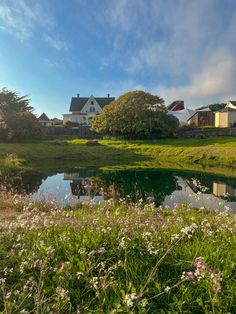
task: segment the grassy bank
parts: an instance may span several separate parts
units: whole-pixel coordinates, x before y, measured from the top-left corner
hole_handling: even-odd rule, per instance
[[[235,270],[236,250],[236,216],[228,213],[207,213],[203,210],[193,210],[186,205],[170,210],[157,209],[151,204],[105,204],[97,206],[91,204],[79,206],[78,210],[66,209],[62,210],[51,204],[33,204],[26,198],[3,191],[0,196],[2,210],[15,212],[24,210],[17,220],[7,220],[0,225],[1,244],[0,251],[0,311],[7,313],[172,313],[234,313],[236,306],[236,274]]]
[[[54,141],[45,141],[37,142],[0,144],[0,167],[4,168],[4,161],[7,156],[11,155],[21,159],[21,166],[30,169],[38,170],[43,169],[65,169],[77,167],[126,168],[137,168],[144,167],[148,168],[163,167],[179,169],[183,169],[200,170],[205,167],[214,167],[215,169],[226,168],[234,169],[228,172],[232,174],[236,166],[236,137],[218,137],[220,138],[202,139],[167,139],[151,141],[130,141],[108,140],[100,140],[98,146],[90,146],[86,145],[87,140],[74,140],[66,142]],[[225,170],[219,172],[224,172]]]

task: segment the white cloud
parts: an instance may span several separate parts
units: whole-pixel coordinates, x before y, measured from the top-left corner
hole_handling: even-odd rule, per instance
[[[137,83],[142,82],[142,77],[149,77],[149,83],[145,84],[147,90],[154,91],[167,100],[167,102],[180,98],[185,100],[188,104],[197,105],[202,102],[220,101],[231,98],[236,93],[236,60],[235,56],[236,34],[236,15],[230,7],[224,6],[221,1],[213,0],[179,0],[174,2],[170,0],[151,0],[147,1],[137,0],[125,0],[119,1],[109,0],[107,4],[107,19],[114,30],[112,56],[116,51],[116,60],[123,60],[119,64],[128,73],[129,77],[133,77]],[[158,84],[164,80],[166,83]],[[110,60],[115,62],[114,58]]]
[[[39,29],[43,40],[56,50],[68,50],[71,46],[65,41],[63,41],[57,38],[53,35],[56,23],[52,16],[46,13],[46,8],[44,3],[44,7],[35,1],[34,3],[30,5],[24,0],[14,0],[6,1],[6,0],[0,3],[0,29],[9,33],[13,35],[18,38],[22,43],[34,36]]]
[[[163,87],[165,86],[157,86],[152,90],[156,93],[159,93],[166,99],[167,103],[179,99],[185,100],[186,104],[197,105],[212,102],[223,101],[227,101],[234,98],[236,82],[236,61],[233,55],[227,51],[223,50],[212,53],[211,59],[208,59],[202,67],[201,71],[193,74],[188,84],[177,86]]]
[[[28,39],[32,37],[36,26],[39,26],[45,29],[51,28],[54,23],[53,19],[48,15],[45,12],[40,5],[36,3],[30,6],[23,0],[11,0],[9,1],[3,1],[0,4],[0,25],[1,29],[6,31],[17,37],[21,41],[23,42]]]
[[[43,40],[49,44],[49,45],[55,49],[60,51],[63,50],[67,50],[71,47],[70,46],[67,42],[60,40],[48,35],[45,35],[43,38]]]

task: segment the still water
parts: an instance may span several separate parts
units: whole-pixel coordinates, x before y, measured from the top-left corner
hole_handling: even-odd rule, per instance
[[[24,174],[20,177],[15,178],[11,180],[11,184],[20,191],[26,191],[27,194],[31,193],[34,200],[44,199],[48,201],[53,200],[63,205],[92,201],[98,203],[112,198],[118,200],[122,198],[129,199],[133,202],[137,202],[141,199],[154,201],[157,206],[161,205],[172,207],[176,204],[181,203],[188,203],[195,207],[199,207],[203,206],[208,209],[222,209],[227,205],[236,213],[236,178],[221,177],[204,173],[184,172],[157,169],[153,170],[119,171],[108,171],[104,172],[94,169],[77,169],[76,172],[64,173],[59,173],[54,175],[36,174]]]

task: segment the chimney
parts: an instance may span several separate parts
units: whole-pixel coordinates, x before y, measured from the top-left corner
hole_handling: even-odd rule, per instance
[[[80,96],[80,94],[78,92],[77,95],[78,99]]]
[[[107,95],[108,99],[110,96],[109,92]]]

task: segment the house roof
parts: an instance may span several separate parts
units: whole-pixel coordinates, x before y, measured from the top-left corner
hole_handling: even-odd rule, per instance
[[[72,112],[77,111],[81,111],[84,106],[89,99],[91,97],[72,97],[71,101],[70,110],[68,111]],[[113,97],[94,97],[97,102],[100,106],[102,108],[107,105],[111,103],[111,102],[116,99]]]
[[[207,108],[197,109],[197,112],[211,112],[212,111],[208,106]]]
[[[44,113],[42,113],[38,119],[38,120],[49,121],[50,121],[50,120],[46,114]]]
[[[232,100],[228,101],[233,105],[236,106],[236,101],[230,101]]]
[[[55,117],[52,119],[50,120],[52,121],[62,121],[62,120]]]
[[[180,122],[181,123],[186,123],[189,118],[195,113],[195,110],[185,108],[185,109],[178,111],[168,111],[168,113],[176,117]]]
[[[172,111],[179,111],[184,109],[185,108],[184,103],[184,101],[180,100],[178,100],[171,103],[171,104],[167,106],[167,110]]]

